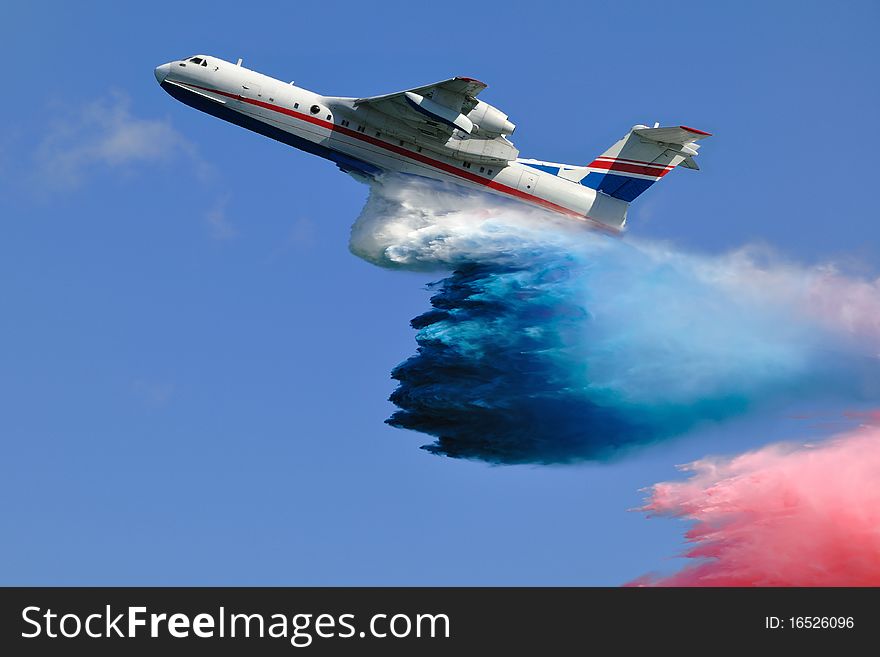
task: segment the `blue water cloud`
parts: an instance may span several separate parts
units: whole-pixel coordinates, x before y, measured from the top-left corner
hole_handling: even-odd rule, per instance
[[[391,372],[399,385],[390,398],[399,408],[387,422],[433,436],[436,440],[424,448],[438,454],[504,463],[551,463],[610,458],[636,446],[681,434],[701,423],[720,420],[759,406],[810,396],[860,400],[876,391],[877,361],[867,340],[851,334],[838,320],[809,311],[823,272],[779,263],[748,251],[714,258],[685,254],[672,247],[604,236],[574,222],[489,197],[417,179],[391,177],[373,184],[369,201],[352,232],[351,249],[358,255],[384,267],[453,272],[432,285],[431,309],[414,319],[418,352]]]

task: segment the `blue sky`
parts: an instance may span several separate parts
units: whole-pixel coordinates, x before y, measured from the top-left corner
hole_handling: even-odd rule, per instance
[[[880,229],[871,179],[880,137],[873,127],[880,98],[876,81],[878,6],[874,2],[678,3],[468,3],[298,4],[279,8],[253,3],[152,3],[20,4],[6,9],[0,30],[10,74],[0,116],[0,435],[2,446],[0,584],[619,584],[650,570],[670,569],[681,546],[682,524],[633,514],[646,485],[675,476],[674,464],[819,430],[787,413],[736,420],[645,450],[612,465],[494,467],[433,456],[417,448],[429,438],[387,427],[391,368],[415,350],[409,319],[427,309],[426,275],[380,270],[348,254],[348,231],[368,191],[327,163],[196,112],[172,100],[155,84],[153,66],[197,52],[211,53],[326,94],[359,96],[389,92],[456,75],[476,76],[491,85],[481,98],[502,108],[518,126],[515,142],[524,157],[585,164],[636,123],[687,124],[716,134],[702,144],[700,172],[677,171],[633,204],[630,232],[710,254],[758,242],[804,264],[831,260],[869,277],[880,267]]]

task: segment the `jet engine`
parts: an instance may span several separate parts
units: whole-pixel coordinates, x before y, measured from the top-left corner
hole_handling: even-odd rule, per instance
[[[511,135],[514,131],[516,126],[508,120],[508,116],[493,106],[478,100],[473,110],[467,114],[467,118],[475,124],[475,132],[488,137],[507,136]]]

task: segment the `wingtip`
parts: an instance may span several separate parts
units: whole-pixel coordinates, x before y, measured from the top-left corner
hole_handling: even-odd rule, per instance
[[[457,76],[456,79],[464,81],[481,85],[485,87],[489,85],[475,78],[464,76]]]
[[[680,124],[680,128],[693,133],[705,136],[712,136],[712,133],[706,132],[701,130],[686,126]]]

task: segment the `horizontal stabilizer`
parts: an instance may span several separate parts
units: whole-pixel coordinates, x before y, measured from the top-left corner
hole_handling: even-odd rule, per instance
[[[640,137],[654,142],[681,145],[685,145],[712,135],[710,133],[685,126],[674,126],[676,127],[634,128],[632,131]]]
[[[695,159],[699,149],[698,141],[707,137],[710,133],[685,126],[649,127],[637,124],[622,138],[601,155],[584,167],[562,167],[556,175],[581,184],[623,201],[631,202],[676,167],[698,169]]]

